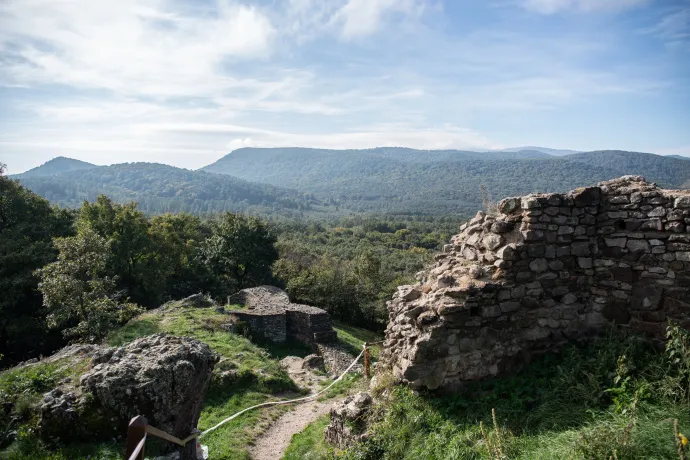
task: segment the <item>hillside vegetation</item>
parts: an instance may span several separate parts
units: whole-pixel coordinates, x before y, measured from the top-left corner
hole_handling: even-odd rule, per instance
[[[97,168],[99,166],[86,162],[64,157],[56,157],[41,165],[27,171],[22,174],[23,177],[45,177],[75,171]]]
[[[61,207],[79,207],[83,201],[92,201],[102,194],[106,194],[117,203],[138,202],[139,208],[148,213],[189,212],[199,215],[226,211],[271,214],[284,212],[288,215],[299,215],[299,211],[324,209],[324,204],[312,196],[276,186],[249,182],[233,177],[197,172],[160,164],[144,163],[134,163],[88,168],[75,168],[53,173],[50,163],[16,177],[23,185]]]
[[[143,211],[151,214],[183,211],[199,214],[228,211],[292,218],[332,218],[354,213],[382,213],[416,215],[449,215],[467,218],[488,201],[535,192],[562,192],[628,174],[641,175],[667,188],[687,187],[690,182],[690,161],[644,153],[617,151],[598,151],[555,156],[536,150],[521,150],[514,152],[475,152],[451,150],[418,150],[402,148],[380,148],[364,150],[328,150],[297,148],[244,148],[235,151],[197,172],[158,164],[137,163],[98,167],[62,157],[18,176],[24,185],[60,206],[75,207],[104,193],[120,204],[135,199]]]
[[[430,392],[415,392],[404,386],[390,386],[392,380],[384,374],[378,376],[381,382],[390,383],[377,386],[378,404],[368,420],[369,432],[365,441],[340,453],[324,443],[322,433],[326,420],[319,420],[294,437],[286,459],[309,458],[313,460],[414,460],[422,458],[441,460],[469,459],[584,460],[684,459],[689,449],[686,436],[690,428],[690,334],[676,327],[670,327],[665,353],[621,331],[612,330],[608,335],[588,344],[574,344],[556,353],[547,354],[528,365],[517,374],[468,384],[462,392],[446,395]]]
[[[322,307],[335,317],[354,325],[382,330],[386,317],[385,304],[399,284],[407,282],[454,233],[459,223],[456,219],[415,216],[391,216],[342,218],[329,224],[280,221],[270,223],[256,217],[229,213],[202,218],[184,213],[146,216],[135,203],[119,204],[103,195],[73,211],[50,207],[48,202],[20,185],[17,181],[0,176],[0,183],[5,199],[0,202],[0,282],[5,294],[0,300],[0,366],[51,353],[69,341],[98,341],[109,331],[144,309],[156,307],[165,301],[204,292],[220,300],[242,288],[267,283],[285,287],[294,301]]]
[[[294,188],[333,200],[342,207],[359,212],[373,211],[397,213],[442,214],[469,215],[482,206],[481,184],[494,199],[536,192],[562,192],[628,174],[641,174],[665,187],[680,187],[690,176],[690,162],[651,154],[619,151],[598,151],[554,157],[538,151],[500,152],[485,153],[445,150],[431,151],[397,148],[381,148],[365,150],[329,150],[286,148],[261,149],[243,148],[232,152],[203,170],[216,173],[228,174],[251,181]]]

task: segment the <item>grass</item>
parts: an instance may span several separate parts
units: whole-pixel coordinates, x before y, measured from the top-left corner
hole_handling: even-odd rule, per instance
[[[232,369],[239,378],[230,386],[213,381],[207,394],[198,425],[202,432],[234,413],[256,404],[298,395],[298,389],[285,371],[281,368],[277,359],[281,355],[292,351],[304,353],[304,348],[292,344],[271,347],[270,351],[255,344],[243,336],[225,331],[220,326],[228,321],[228,316],[209,309],[171,309],[163,314],[152,312],[142,315],[109,337],[109,345],[120,345],[153,331],[194,338],[207,344],[222,357],[218,367]],[[281,407],[269,407],[248,412],[219,428],[202,439],[203,444],[208,445],[210,454],[215,459],[249,459],[245,448],[276,418],[287,409]]]
[[[198,426],[202,431],[211,427],[235,412],[250,406],[272,400],[286,399],[300,395],[300,391],[279,364],[279,360],[288,355],[306,356],[312,351],[307,347],[293,343],[277,345],[268,344],[256,345],[244,336],[227,332],[221,326],[230,321],[229,317],[209,308],[173,308],[144,313],[108,336],[106,343],[110,346],[123,346],[140,337],[158,333],[191,337],[206,343],[222,357],[216,369],[233,371],[236,377],[230,383],[214,378],[205,399]],[[48,447],[38,442],[32,432],[38,422],[37,409],[40,397],[67,376],[76,382],[89,363],[85,360],[75,366],[68,363],[41,363],[0,373],[0,398],[12,403],[14,412],[23,412],[26,418],[20,426],[0,426],[7,432],[19,429],[18,441],[0,453],[0,458],[49,460],[76,459],[113,459],[121,457],[123,446],[120,442],[77,444],[61,447],[56,446]],[[213,459],[249,459],[246,449],[268,426],[271,422],[290,408],[284,406],[263,408],[248,412],[204,437],[202,441],[208,448]],[[380,340],[380,336],[364,329],[337,324],[335,328],[341,341],[358,353],[364,341]],[[323,400],[339,396],[354,389],[362,379],[360,375],[348,375],[321,398]],[[147,452],[156,450],[154,445]]]
[[[384,339],[382,334],[365,329],[347,325],[336,321],[333,325],[334,329],[336,330],[339,341],[355,356],[360,353],[365,342],[375,342]],[[372,358],[377,359],[380,351],[380,346],[374,346],[370,348]]]
[[[163,333],[194,338],[207,344],[222,357],[216,369],[233,371],[236,378],[229,382],[214,378],[208,391],[198,425],[202,431],[214,425],[233,413],[258,403],[300,395],[299,390],[279,364],[278,356],[292,352],[304,353],[304,349],[294,345],[275,346],[268,350],[256,345],[243,336],[225,331],[220,326],[230,321],[228,317],[209,308],[172,308],[164,311],[152,311],[141,315],[110,335],[106,341],[109,346],[122,346],[140,337],[156,333]],[[249,412],[213,432],[203,439],[214,459],[249,459],[246,448],[271,421],[286,410],[282,407],[261,409]],[[7,371],[0,374],[0,395],[7,394],[16,395],[31,394],[33,405],[62,378],[73,375],[76,382],[85,368],[66,368],[59,364],[40,363],[30,367]],[[54,459],[121,458],[123,445],[118,443],[71,444],[62,448],[46,448],[28,434],[4,453],[6,458],[17,459]],[[38,420],[34,406],[31,426],[35,426]],[[148,452],[156,450],[153,445]]]
[[[332,458],[333,454],[333,449],[328,447],[324,442],[323,433],[325,428],[329,423],[329,416],[327,415],[321,417],[301,431],[293,436],[289,445],[282,459],[283,460],[327,460]]]
[[[358,373],[348,373],[332,387],[317,399],[320,401],[325,401],[352,392],[354,389],[362,386],[363,380],[362,374]],[[323,388],[324,388],[333,383],[333,379],[326,379],[318,384]]]
[[[673,420],[678,419],[681,433],[690,430],[687,378],[678,386],[679,371],[673,368],[664,354],[631,337],[613,333],[586,346],[570,346],[560,353],[542,357],[515,375],[468,385],[464,392],[448,396],[424,392],[416,393],[405,387],[395,387],[378,411],[370,428],[370,439],[341,454],[341,458],[362,460],[451,459],[484,459],[488,458],[533,459],[669,459],[678,458],[674,437]],[[501,445],[501,457],[495,448],[492,456],[488,453],[486,438],[492,446]],[[496,430],[491,415],[494,407],[497,415]],[[484,425],[486,437],[481,432],[480,423]]]
[[[229,317],[209,308],[176,308],[146,312],[119,329],[110,334],[106,341],[109,346],[123,346],[140,337],[158,333],[190,337],[204,342],[221,355],[217,370],[232,370],[235,378],[229,382],[214,378],[205,399],[198,426],[202,431],[213,426],[235,412],[262,402],[300,396],[300,391],[279,364],[279,360],[288,355],[305,356],[312,352],[309,348],[296,343],[256,345],[244,336],[228,332],[221,327],[230,321]],[[72,444],[68,446],[47,448],[36,441],[30,431],[38,422],[36,408],[43,393],[53,388],[62,379],[71,375],[76,382],[79,375],[85,371],[86,361],[79,366],[70,367],[60,363],[40,363],[0,374],[0,395],[12,395],[13,410],[30,414],[22,428],[25,434],[2,455],[12,459],[34,458],[39,459],[52,459],[121,458],[122,445],[118,443]],[[249,459],[246,448],[276,418],[289,409],[285,406],[263,408],[248,412],[204,437],[202,442],[208,446],[213,459]],[[364,340],[370,340],[376,336],[365,330],[342,325],[337,331],[351,346],[360,347]],[[348,376],[327,393],[324,398],[336,397],[354,387],[360,377]],[[156,449],[153,445],[149,452]]]
[[[59,382],[69,378],[73,383],[85,371],[88,365],[87,360],[76,357],[71,357],[52,362],[41,362],[7,370],[0,373],[0,447],[7,447],[16,438],[27,440],[34,438],[39,419],[37,410],[44,393],[56,387]],[[18,445],[0,451],[0,458],[41,458],[40,455],[26,453],[27,445],[22,451]]]

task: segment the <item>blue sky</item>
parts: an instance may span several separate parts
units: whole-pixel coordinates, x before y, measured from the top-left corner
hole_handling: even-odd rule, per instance
[[[690,0],[201,0],[0,0],[0,160],[15,174],[61,155],[101,164],[148,160],[196,169],[241,146],[301,146],[331,148],[361,148],[388,145],[428,148],[488,149],[532,145],[580,150],[615,149],[690,155]]]

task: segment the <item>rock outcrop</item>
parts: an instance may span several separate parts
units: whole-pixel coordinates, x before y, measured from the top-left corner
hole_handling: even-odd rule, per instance
[[[366,425],[366,419],[371,409],[373,402],[372,396],[365,392],[361,392],[354,395],[349,396],[344,400],[335,404],[330,411],[330,423],[324,430],[324,436],[327,442],[339,448],[343,449],[357,442],[364,441]]]
[[[90,437],[123,435],[131,418],[137,415],[144,415],[150,424],[179,438],[186,438],[196,427],[204,398],[218,356],[205,344],[191,338],[168,336],[158,334],[138,339],[123,347],[100,349],[92,359],[92,368],[81,376],[78,388],[73,392],[64,392],[58,389],[46,394],[41,409],[40,429],[45,437],[66,439],[73,435],[80,436],[84,434],[74,430],[79,426],[89,430],[97,419],[102,422],[98,433],[88,433]],[[190,443],[186,450],[192,455],[194,443]],[[183,453],[182,458],[193,458]]]
[[[668,318],[688,327],[690,321],[690,192],[664,190],[638,176],[625,177],[565,194],[539,194],[501,200],[496,216],[480,212],[466,224],[437,257],[435,266],[418,274],[419,284],[400,287],[388,305],[389,315],[383,358],[399,378],[416,388],[452,388],[466,381],[494,376],[539,353],[555,349],[568,341],[596,334],[611,321],[655,339],[662,339]]]

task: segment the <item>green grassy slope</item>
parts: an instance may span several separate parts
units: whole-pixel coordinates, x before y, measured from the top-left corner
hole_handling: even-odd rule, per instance
[[[322,433],[327,420],[319,420],[294,437],[284,459],[330,460],[334,458],[350,460],[414,460],[419,459],[450,460],[463,459],[584,460],[681,459],[677,450],[674,420],[678,420],[680,432],[688,436],[690,428],[690,334],[678,330],[671,335],[669,351],[663,352],[635,338],[616,332],[585,345],[571,345],[560,352],[537,359],[517,374],[467,385],[464,391],[449,395],[430,392],[414,392],[403,386],[389,388],[381,398],[370,422],[369,440],[343,452],[336,452],[324,443]]]
[[[229,382],[214,378],[205,399],[198,427],[202,431],[215,425],[230,415],[250,406],[272,400],[289,399],[303,395],[279,364],[279,360],[288,355],[305,356],[311,352],[308,348],[298,344],[274,345],[257,345],[242,335],[228,332],[220,327],[228,321],[228,316],[217,312],[211,308],[180,308],[173,302],[160,309],[142,314],[108,337],[107,344],[111,346],[122,346],[140,337],[158,333],[191,337],[205,343],[222,356],[216,370],[234,370],[235,378]],[[20,423],[9,424],[9,420],[0,422],[0,446],[6,445],[0,452],[0,458],[49,460],[76,459],[121,459],[123,442],[111,443],[81,444],[48,448],[39,444],[32,432],[38,424],[37,408],[44,393],[52,389],[62,379],[69,377],[76,381],[87,368],[89,360],[77,357],[52,363],[44,362],[0,372],[0,402],[13,404],[12,418],[21,418]],[[208,446],[213,459],[249,459],[246,448],[260,434],[266,429],[271,421],[290,408],[290,406],[264,408],[248,412],[211,433],[201,441]],[[361,349],[361,342],[375,336],[363,329],[346,327],[337,330],[347,343]],[[326,397],[335,397],[351,389],[360,380],[354,375],[335,387]],[[20,430],[19,440],[8,447],[1,436],[9,437],[14,430]],[[152,454],[159,450],[162,443],[155,441],[147,444],[147,453]]]

